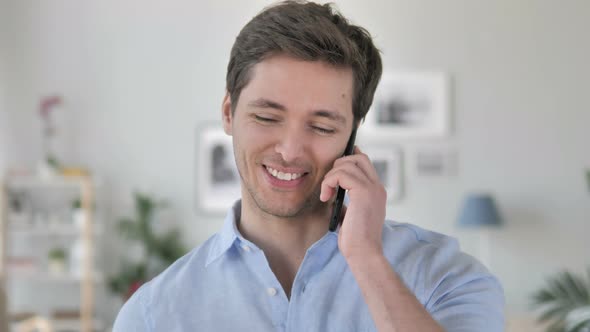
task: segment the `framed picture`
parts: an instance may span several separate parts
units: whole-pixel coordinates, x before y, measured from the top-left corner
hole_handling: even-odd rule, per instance
[[[370,131],[372,136],[396,138],[443,137],[448,135],[450,130],[449,97],[447,76],[440,72],[392,72],[384,74],[376,90],[372,106],[366,117],[366,131]]]
[[[367,154],[377,172],[379,177],[387,192],[387,201],[392,202],[400,200],[403,196],[403,175],[402,154],[400,149],[396,147],[374,147],[370,146],[362,148],[363,152]]]
[[[201,128],[197,130],[197,148],[195,162],[196,167],[195,186],[195,190],[199,209],[206,212],[217,213],[225,213],[240,196],[240,177],[235,162],[231,137],[226,134],[220,124],[219,127],[211,126]]]
[[[439,147],[441,148],[421,148],[416,151],[416,174],[420,176],[453,176],[458,174],[458,159],[457,152],[452,149]]]

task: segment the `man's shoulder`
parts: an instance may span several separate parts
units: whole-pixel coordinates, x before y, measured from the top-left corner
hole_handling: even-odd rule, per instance
[[[459,243],[455,238],[441,233],[425,229],[416,225],[391,221],[386,221],[383,234],[383,244],[385,253],[394,261],[405,266],[413,265],[420,268],[432,270],[436,268],[457,269],[464,269],[465,265],[471,268],[469,270],[487,273],[487,269],[475,258],[461,250]]]
[[[424,302],[428,300],[433,292],[453,289],[477,280],[483,280],[496,288],[499,284],[496,279],[485,266],[472,256],[462,251],[457,240],[453,237],[419,227],[411,224],[388,221],[384,227],[383,241],[384,251],[389,261],[409,287],[413,289],[418,297]]]
[[[384,245],[394,245],[407,247],[410,250],[438,250],[442,249],[451,250],[459,250],[459,245],[457,240],[450,236],[430,230],[425,229],[416,225],[388,220],[386,220],[383,229],[383,237]]]
[[[393,267],[427,310],[432,314],[435,319],[450,331],[459,324],[466,327],[471,326],[470,330],[481,330],[480,326],[482,319],[487,318],[490,323],[490,330],[501,330],[503,323],[503,314],[504,298],[502,285],[496,277],[481,263],[474,257],[462,251],[457,240],[453,237],[425,229],[415,225],[393,222],[385,222],[383,239],[384,251]],[[469,312],[464,308],[469,307]]]
[[[200,245],[195,247],[183,256],[178,259],[158,275],[151,280],[145,283],[136,293],[145,305],[149,305],[153,299],[161,301],[169,297],[174,298],[175,294],[180,294],[186,291],[189,286],[194,285],[194,281],[203,277],[203,272],[206,268],[206,264],[210,250],[215,244],[218,234],[215,234]]]
[[[186,299],[194,298],[194,294],[200,290],[194,288],[207,283],[206,263],[211,249],[215,244],[218,234],[214,234],[202,244],[196,247],[177,260],[157,276],[140,287],[124,305],[117,317],[114,331],[154,331],[155,319],[168,315],[169,308],[182,308],[186,306]]]

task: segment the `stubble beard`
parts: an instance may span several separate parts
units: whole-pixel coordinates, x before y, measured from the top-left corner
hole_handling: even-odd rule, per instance
[[[240,176],[242,188],[246,189],[251,199],[258,209],[264,213],[276,217],[290,219],[296,218],[308,214],[312,214],[321,210],[325,207],[326,203],[320,201],[319,196],[320,198],[321,185],[318,184],[310,194],[305,199],[305,200],[296,206],[279,206],[268,199],[264,197],[264,193],[253,185],[245,180],[240,167],[238,167],[238,172]],[[277,196],[281,194],[278,192]]]
[[[252,200],[261,211],[269,215],[281,218],[290,219],[300,217],[318,210],[324,204],[319,200],[320,188],[315,188],[312,194],[308,195],[305,200],[296,206],[278,206],[269,201],[262,196],[262,193],[246,183],[242,179],[242,182],[247,190]]]

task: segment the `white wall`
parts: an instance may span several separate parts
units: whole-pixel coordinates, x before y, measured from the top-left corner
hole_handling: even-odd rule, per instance
[[[579,270],[588,262],[590,223],[590,197],[582,175],[583,166],[590,166],[590,153],[585,143],[590,141],[590,103],[586,96],[590,78],[590,43],[584,36],[590,29],[590,2],[510,1],[474,2],[466,0],[438,1],[337,1],[344,14],[370,30],[383,52],[385,69],[443,69],[453,77],[454,134],[446,141],[399,142],[407,156],[406,198],[387,209],[390,217],[459,236],[468,251],[476,253],[474,237],[455,229],[455,220],[464,192],[482,189],[494,192],[507,226],[492,237],[492,269],[499,275],[506,290],[508,310],[525,311],[528,307],[528,294],[543,283],[544,277],[562,266]],[[235,36],[246,21],[269,1],[174,1],[148,2],[136,0],[83,2],[68,0],[41,2],[29,0],[8,2],[9,45],[5,103],[14,121],[19,150],[16,164],[32,166],[40,155],[36,106],[40,95],[57,92],[65,96],[76,139],[70,161],[88,165],[107,180],[113,218],[129,210],[131,189],[148,189],[173,202],[177,219],[185,226],[185,240],[196,246],[220,227],[224,216],[210,216],[194,212],[194,172],[195,128],[211,122],[218,123],[228,55]],[[417,177],[412,169],[415,151],[424,146],[449,147],[458,151],[459,165],[457,176],[433,178]]]
[[[7,127],[7,120],[5,104],[4,100],[6,79],[5,67],[6,65],[5,34],[6,29],[5,26],[6,19],[4,17],[6,13],[4,1],[0,1],[0,173],[3,173],[7,162],[7,151],[6,147],[7,143],[7,136],[8,132]]]
[[[467,249],[476,254],[478,237],[454,229],[454,224],[464,192],[474,190],[487,190],[494,193],[506,222],[505,230],[492,235],[491,268],[502,279],[506,292],[508,309],[515,311],[528,310],[529,294],[543,283],[544,277],[558,269],[568,267],[578,271],[588,264],[590,249],[586,234],[590,234],[590,195],[584,182],[583,167],[590,167],[590,128],[590,101],[585,96],[590,85],[590,41],[581,36],[590,29],[590,3],[583,1],[550,2],[546,1],[503,1],[481,2],[459,1],[386,1],[373,5],[359,5],[352,1],[341,4],[343,11],[353,13],[357,22],[365,22],[383,51],[386,68],[443,68],[452,74],[455,133],[452,139],[436,144],[403,142],[411,166],[413,153],[422,146],[449,146],[458,148],[459,172],[457,177],[436,179],[407,176],[408,197],[405,201],[388,209],[389,216],[459,236]]]

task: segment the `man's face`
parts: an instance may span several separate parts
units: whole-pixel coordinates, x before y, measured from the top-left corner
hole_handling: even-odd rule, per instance
[[[232,116],[230,98],[226,95],[222,108],[225,132],[233,136],[233,144],[236,161],[242,182],[242,202],[271,215],[287,218],[300,216],[312,213],[325,205],[319,201],[319,192],[324,175],[330,170],[334,161],[342,155],[352,130],[353,120],[352,104],[353,82],[352,70],[333,67],[323,62],[306,62],[282,55],[276,55],[253,66],[251,79],[241,92],[235,111]]]

